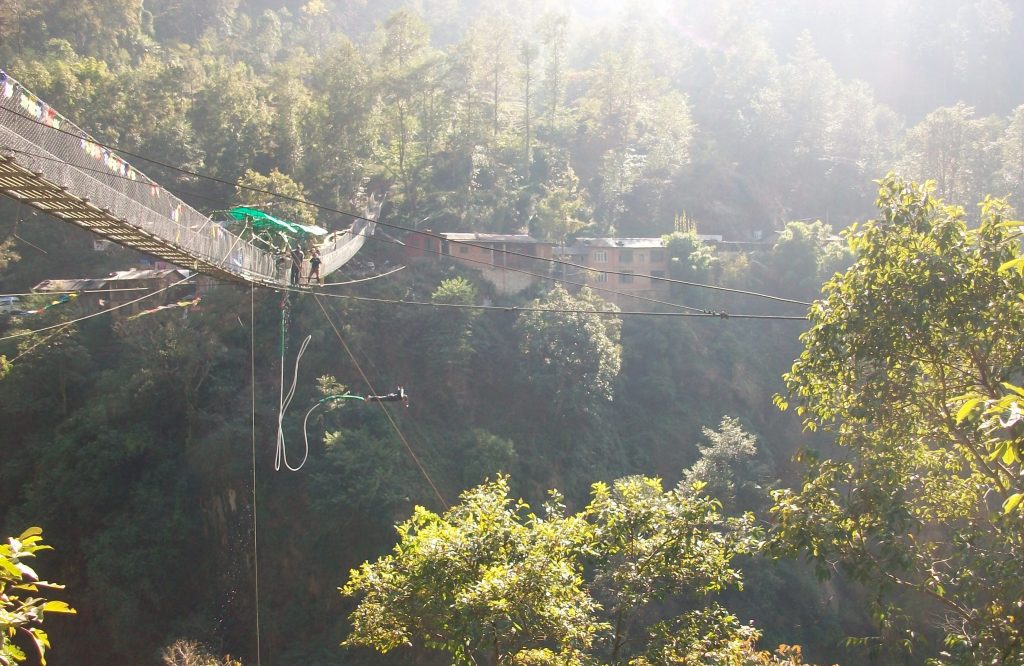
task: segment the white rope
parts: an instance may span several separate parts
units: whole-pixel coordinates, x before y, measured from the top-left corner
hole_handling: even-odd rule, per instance
[[[308,457],[309,450],[308,439],[306,441],[305,451],[301,462],[295,468],[288,463],[283,426],[284,415],[294,396],[297,386],[299,363],[308,346],[312,339],[312,335],[308,335],[300,346],[295,362],[292,385],[286,395],[284,391],[284,369],[285,355],[282,348],[279,413],[274,471],[279,471],[283,462],[284,466],[291,471],[296,472],[302,469]]]
[[[337,286],[354,284],[364,282],[375,279],[384,277],[405,269],[407,266],[401,266],[387,272],[363,278],[340,282],[328,283],[322,284],[318,286]]]
[[[318,402],[311,407],[307,412],[304,419],[303,424],[303,430],[304,440],[307,453],[309,449],[308,434],[308,419],[311,414],[321,403]]]

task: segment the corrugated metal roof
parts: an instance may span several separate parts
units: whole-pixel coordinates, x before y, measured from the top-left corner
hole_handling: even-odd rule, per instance
[[[83,279],[67,279],[45,280],[33,287],[32,291],[37,292],[71,292],[102,288],[106,281],[102,279]]]
[[[576,239],[575,246],[600,247],[614,248],[615,247],[637,249],[642,249],[659,248],[663,247],[661,238],[626,238],[606,237],[602,238],[580,237]]]
[[[101,289],[108,287],[113,283],[121,281],[152,280],[170,277],[185,278],[193,272],[185,269],[131,269],[112,273],[104,278],[85,278],[44,280],[32,288],[34,292],[68,292]]]
[[[130,269],[123,271],[117,271],[109,275],[105,280],[110,281],[138,280],[157,279],[173,276],[177,276],[183,278],[191,274],[191,271],[184,269]]]
[[[445,232],[440,234],[444,239],[455,242],[507,243],[532,244],[539,244],[542,242],[526,234],[506,234],[472,233]]]

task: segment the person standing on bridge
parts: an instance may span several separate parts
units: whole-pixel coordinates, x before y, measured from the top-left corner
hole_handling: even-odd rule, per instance
[[[300,284],[304,254],[301,248],[297,244],[291,251],[291,257],[292,261],[290,279],[292,285],[296,285]]]
[[[318,248],[314,247],[311,252],[310,263],[311,268],[307,280],[307,284],[310,284],[315,276],[317,280],[318,285],[321,283],[320,268],[322,262]]]

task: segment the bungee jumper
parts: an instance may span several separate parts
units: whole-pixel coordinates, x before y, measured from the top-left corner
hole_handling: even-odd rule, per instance
[[[408,408],[408,397],[403,386],[398,386],[396,390],[390,393],[383,395],[366,395],[364,400],[368,402],[401,402]]]

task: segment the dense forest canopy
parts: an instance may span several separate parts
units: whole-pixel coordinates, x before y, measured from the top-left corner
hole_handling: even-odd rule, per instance
[[[458,261],[425,261],[323,298],[291,297],[282,341],[282,295],[228,284],[208,285],[200,306],[130,319],[109,315],[30,334],[101,310],[92,298],[23,297],[24,315],[0,314],[0,512],[5,534],[23,536],[1,549],[5,585],[38,577],[17,567],[29,554],[77,615],[46,617],[51,663],[225,664],[242,663],[667,663],[1020,664],[1023,637],[1016,570],[1021,557],[1019,267],[1014,208],[1024,208],[1024,11],[1006,0],[785,1],[451,0],[0,0],[0,67],[101,141],[131,153],[132,164],[201,211],[260,205],[286,219],[338,230],[360,196],[387,190],[381,229],[340,276],[359,279],[406,262],[402,231],[524,233],[558,246],[580,238],[662,238],[674,280],[667,298],[692,312],[802,316],[810,321],[683,317],[671,303],[608,302],[622,295],[544,281],[508,296]],[[98,277],[146,259],[126,249],[93,250],[90,235],[5,200],[0,203],[0,292],[23,295],[43,279]],[[295,475],[272,471],[283,345],[290,365],[304,336],[311,335],[294,400],[304,411],[326,396],[407,389],[408,408],[330,401],[311,419],[309,463]],[[47,602],[39,598],[5,626],[35,628]],[[294,411],[281,423],[291,448],[304,435]],[[18,639],[0,644],[0,663],[32,647]]]

